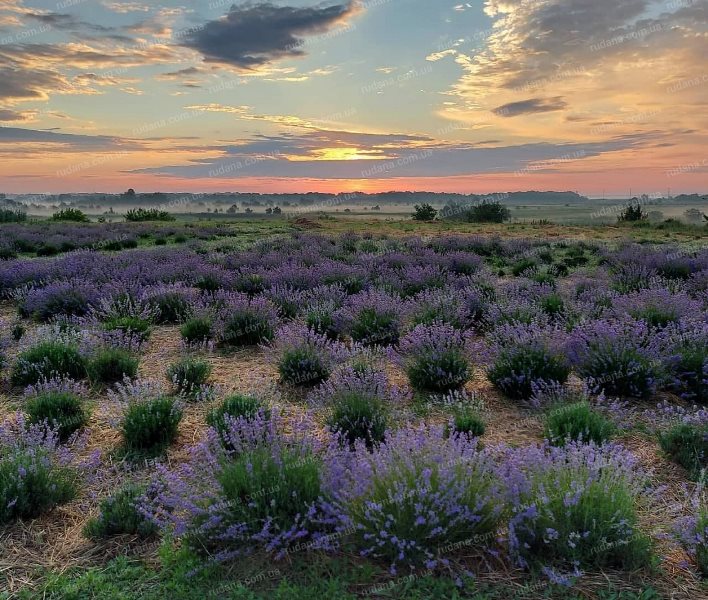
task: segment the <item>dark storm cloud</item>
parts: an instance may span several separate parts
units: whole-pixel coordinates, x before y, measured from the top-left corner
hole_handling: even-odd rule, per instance
[[[281,58],[300,56],[304,54],[301,48],[305,37],[325,32],[357,11],[358,4],[356,0],[330,6],[300,7],[277,6],[269,2],[254,3],[248,2],[238,6],[234,5],[224,17],[207,23],[186,35],[183,45],[198,50],[208,61],[228,63],[243,69],[253,69]]]
[[[564,109],[568,104],[560,97],[552,98],[534,98],[505,104],[493,109],[494,113],[500,116],[507,117],[512,117],[524,114],[531,114],[555,111]]]

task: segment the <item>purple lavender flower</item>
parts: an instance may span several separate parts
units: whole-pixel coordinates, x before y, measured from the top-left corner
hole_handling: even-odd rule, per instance
[[[661,373],[661,357],[658,345],[658,341],[645,321],[636,321],[631,319],[613,320],[602,319],[583,323],[573,330],[568,346],[568,356],[580,376],[586,380],[593,392],[605,391],[608,395],[619,396],[645,397],[653,393]]]
[[[291,324],[282,327],[277,331],[274,341],[265,349],[271,360],[277,367],[282,381],[287,384],[303,386],[315,385],[327,379],[336,365],[342,362],[351,356],[351,351],[343,344],[318,333],[304,325],[298,324]]]
[[[512,512],[508,530],[509,553],[520,567],[539,566],[555,576],[578,576],[581,569],[608,566],[631,568],[645,564],[649,555],[649,541],[638,528],[637,509],[647,488],[649,475],[642,470],[637,459],[620,445],[609,443],[601,446],[571,442],[562,447],[536,446],[508,450],[502,459],[501,474],[504,479]],[[555,569],[570,571],[564,575]]]
[[[436,323],[430,325],[418,325],[401,339],[398,350],[391,353],[392,357],[405,369],[411,384],[416,389],[435,392],[445,392],[463,387],[471,376],[472,370],[468,357],[470,333],[464,333],[448,324]]]
[[[377,290],[368,290],[350,297],[343,307],[335,313],[335,326],[337,330],[348,333],[354,341],[368,346],[379,345],[383,346],[393,344],[398,341],[400,333],[402,304],[399,298]]]
[[[691,514],[676,519],[673,526],[673,534],[676,539],[695,562],[703,577],[708,577],[708,504],[706,503],[705,490],[700,488],[691,495]]]
[[[232,293],[220,292],[215,295],[215,316],[213,328],[214,336],[218,343],[229,346],[236,346],[253,345],[266,341],[272,340],[275,334],[275,328],[278,322],[278,311],[274,304],[265,298],[257,297],[251,298],[245,294],[236,292]]]
[[[505,394],[515,399],[530,400],[539,386],[563,385],[570,374],[570,368],[564,353],[564,348],[567,338],[565,331],[557,326],[544,326],[534,323],[527,324],[519,323],[502,325],[489,334],[482,354],[490,364],[487,374],[491,382]]]
[[[336,446],[329,451],[326,466],[325,495],[330,498],[327,511],[338,521],[340,531],[353,531],[354,540],[362,556],[379,557],[389,561],[393,570],[399,565],[426,565],[430,568],[439,564],[447,564],[448,556],[460,547],[483,549],[493,544],[503,508],[502,492],[495,478],[495,468],[491,455],[477,449],[476,441],[464,436],[447,436],[443,426],[408,428],[387,434],[385,441],[370,452],[366,450],[364,441],[359,441],[355,452]]]
[[[321,461],[318,457],[320,445],[308,431],[312,424],[309,420],[290,422],[286,435],[281,416],[274,412],[268,420],[262,417],[232,419],[229,423],[229,451],[225,450],[213,429],[206,439],[192,449],[189,461],[172,469],[158,466],[159,478],[154,487],[154,499],[142,507],[142,512],[161,528],[181,538],[198,550],[207,550],[215,561],[226,560],[234,556],[246,554],[260,548],[279,557],[285,556],[291,547],[318,547],[327,545],[329,528],[319,502],[321,491]]]
[[[53,508],[70,500],[75,496],[84,477],[97,467],[100,455],[97,451],[82,460],[77,457],[86,447],[86,437],[75,433],[65,445],[60,444],[58,432],[42,424],[29,425],[19,413],[0,424],[0,519],[2,523],[18,518],[33,518]]]

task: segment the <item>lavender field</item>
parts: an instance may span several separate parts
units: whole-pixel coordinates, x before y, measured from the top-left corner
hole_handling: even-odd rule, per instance
[[[473,235],[397,236],[299,233],[268,237],[243,249],[213,248],[195,236],[183,244],[160,247],[71,249],[52,257],[18,256],[0,262],[2,384],[0,442],[1,581],[7,598],[205,598],[395,597],[400,598],[699,598],[707,594],[701,577],[708,575],[708,508],[703,488],[708,430],[708,249],[567,239],[513,239]]]

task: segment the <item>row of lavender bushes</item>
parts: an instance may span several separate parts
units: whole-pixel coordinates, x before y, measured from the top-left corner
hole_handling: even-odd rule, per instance
[[[277,558],[305,551],[353,551],[388,565],[393,574],[403,570],[432,569],[468,574],[470,555],[479,559],[478,568],[493,557],[546,576],[556,583],[569,584],[584,572],[605,568],[635,569],[650,565],[654,542],[639,525],[639,512],[653,506],[661,492],[631,453],[618,444],[569,441],[559,447],[547,443],[517,448],[500,445],[481,446],[479,439],[441,426],[417,424],[386,430],[383,441],[369,445],[365,436],[352,440],[334,429],[324,437],[310,414],[275,408],[252,397],[231,397],[234,415],[214,409],[207,419],[214,425],[191,451],[187,461],[174,467],[162,466],[148,486],[130,485],[102,503],[101,512],[86,528],[87,536],[98,537],[126,532],[151,535],[157,532],[176,537],[209,560],[224,561],[256,552],[270,553]],[[74,497],[99,466],[97,455],[79,461],[84,438],[74,435],[63,445],[54,431],[36,425],[28,427],[21,416],[5,422],[0,429],[3,521],[34,517]],[[679,517],[672,532],[705,570],[705,502],[695,495],[692,515]],[[353,388],[351,371],[317,393],[334,401],[343,390],[371,391],[376,379],[364,377]],[[152,402],[156,396],[152,385],[143,381],[119,392],[131,402]],[[651,418],[662,420],[659,410]]]

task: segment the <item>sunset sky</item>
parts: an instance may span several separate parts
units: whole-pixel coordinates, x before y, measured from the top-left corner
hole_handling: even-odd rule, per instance
[[[588,195],[655,194],[708,191],[708,0],[474,0],[342,0],[223,1],[0,0],[0,193],[122,191],[255,191],[266,192],[423,190],[474,193],[532,189],[575,190]]]

